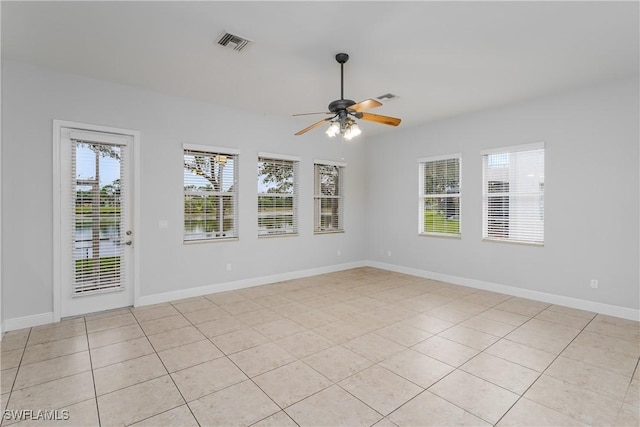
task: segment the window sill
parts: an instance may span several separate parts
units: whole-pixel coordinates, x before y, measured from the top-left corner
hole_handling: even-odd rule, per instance
[[[461,234],[457,234],[437,233],[430,233],[426,232],[428,233],[419,233],[418,235],[422,237],[433,237],[449,239],[461,240],[462,237]]]
[[[211,243],[223,242],[238,241],[240,237],[226,237],[224,238],[205,239],[191,240],[183,240],[183,244],[186,245],[193,245]]]
[[[325,230],[321,231],[314,231],[314,235],[331,234],[336,234],[345,233],[345,231],[343,230]]]
[[[272,234],[259,234],[258,237],[260,239],[264,238],[268,239],[270,238],[289,237],[297,237],[300,235],[297,233],[274,233]]]
[[[483,238],[482,241],[485,242],[495,243],[508,244],[522,245],[525,246],[542,247],[544,246],[544,242],[540,243],[530,242],[518,241],[514,240],[491,238]]]

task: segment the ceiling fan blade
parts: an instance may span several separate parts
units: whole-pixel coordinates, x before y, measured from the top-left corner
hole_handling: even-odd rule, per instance
[[[382,103],[373,99],[369,99],[362,101],[347,108],[350,110],[353,110],[357,112],[360,112],[379,107],[383,105]]]
[[[401,123],[401,119],[393,117],[374,114],[368,113],[359,113],[362,115],[361,119],[365,120],[393,126],[397,126]]]
[[[293,117],[298,116],[312,115],[321,114],[333,114],[335,113],[327,112],[315,112],[313,113],[304,113],[294,114],[292,115]]]
[[[315,128],[332,119],[334,117],[330,117],[319,121],[296,133],[294,134],[297,136],[301,135]]]

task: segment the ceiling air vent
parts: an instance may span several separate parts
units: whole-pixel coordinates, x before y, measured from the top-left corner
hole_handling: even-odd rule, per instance
[[[234,50],[238,51],[242,50],[252,41],[248,39],[228,32],[225,32],[218,38],[217,43],[219,45],[230,48]]]
[[[399,96],[391,93],[387,93],[376,97],[376,99],[380,100],[381,101],[388,101],[393,100],[399,98]]]

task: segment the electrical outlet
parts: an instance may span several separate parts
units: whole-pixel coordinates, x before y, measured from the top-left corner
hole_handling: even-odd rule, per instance
[[[226,269],[227,271],[231,271],[232,269],[232,264],[228,263],[227,265],[226,263]]]
[[[597,279],[592,279],[590,285],[591,283],[591,288],[596,289],[598,288],[599,284]]]

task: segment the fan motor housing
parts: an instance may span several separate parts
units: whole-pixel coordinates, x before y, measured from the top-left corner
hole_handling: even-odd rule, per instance
[[[330,103],[328,107],[329,111],[333,113],[336,113],[341,110],[345,110],[349,107],[356,104],[356,102],[352,100],[346,99],[339,99],[341,100],[336,100]]]

